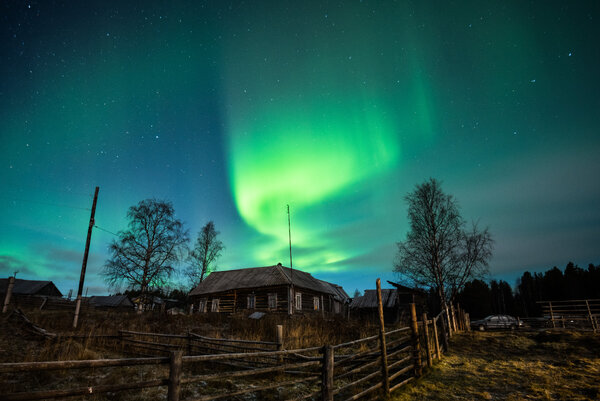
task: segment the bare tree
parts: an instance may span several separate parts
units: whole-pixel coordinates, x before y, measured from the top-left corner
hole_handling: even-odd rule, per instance
[[[433,288],[439,297],[442,309],[446,309],[447,305],[468,280],[481,277],[486,273],[493,244],[488,228],[481,232],[474,223],[470,231],[464,232],[465,223],[460,214],[457,202],[454,197],[443,192],[439,181],[431,179],[418,186],[404,198],[408,204],[408,215],[410,226],[406,240],[398,243],[398,251],[394,270],[400,274],[403,280],[417,286]]]
[[[180,220],[176,219],[172,203],[153,199],[146,199],[129,208],[127,215],[129,220],[128,229],[118,233],[119,239],[112,242],[110,246],[111,258],[105,262],[103,274],[109,285],[116,286],[122,283],[127,283],[130,288],[140,288],[142,298],[146,293],[149,286],[159,287],[176,272],[174,265],[180,261],[187,248],[188,234]]]
[[[201,283],[211,271],[216,270],[216,260],[219,258],[224,247],[223,243],[217,239],[219,232],[215,230],[214,222],[210,221],[204,225],[199,233],[194,248],[190,253],[188,259],[190,263],[186,272],[191,282],[194,287]]]

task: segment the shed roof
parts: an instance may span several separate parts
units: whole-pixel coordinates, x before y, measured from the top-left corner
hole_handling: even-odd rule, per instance
[[[56,287],[52,281],[42,280],[35,280],[15,279],[15,281],[12,293],[14,294],[27,295],[34,295],[38,294],[41,290],[48,286],[52,286],[55,291],[58,295],[56,296],[62,296],[62,294]],[[8,285],[8,279],[0,279],[0,292],[6,292]]]
[[[270,266],[212,272],[206,279],[190,292],[190,296],[223,292],[235,289],[264,287],[293,284],[295,287],[308,289],[337,296],[338,292],[330,284],[314,278],[311,274],[295,269],[291,269],[280,264]]]
[[[377,290],[365,290],[365,295],[357,297],[353,299],[350,305],[350,308],[378,308]],[[382,304],[384,308],[389,308],[397,306],[397,293],[395,289],[381,289],[382,300]]]
[[[88,301],[90,305],[97,307],[117,307],[121,306],[128,307],[133,307],[134,305],[129,298],[125,295],[114,295],[112,296],[94,296],[90,297]]]

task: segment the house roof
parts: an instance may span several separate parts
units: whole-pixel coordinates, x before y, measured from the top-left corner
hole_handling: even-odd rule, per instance
[[[334,299],[343,303],[346,303],[350,298],[343,288],[341,286],[321,280],[318,280],[325,285],[330,287],[333,291],[335,294]]]
[[[293,284],[295,287],[308,289],[323,293],[330,294],[337,297],[340,293],[330,284],[314,278],[311,274],[295,269],[291,269],[280,264],[271,266],[259,267],[231,270],[212,272],[206,279],[190,292],[190,296],[223,292],[235,289],[263,287]]]
[[[419,288],[414,288],[408,287],[398,283],[393,282],[388,280],[387,282],[392,285],[396,288],[399,294],[410,294],[422,296],[426,296],[427,294],[428,293],[424,290]]]
[[[52,281],[32,280],[19,279],[15,279],[15,281],[12,293],[14,294],[27,295],[35,295],[47,286],[50,285],[54,288],[59,295],[57,296],[63,296],[60,292],[56,287]],[[8,279],[0,279],[0,292],[4,293],[7,289],[8,285]]]
[[[93,306],[98,307],[117,307],[122,306],[129,307],[133,307],[133,304],[126,295],[115,295],[111,296],[93,296],[89,298],[88,303]]]
[[[365,290],[365,295],[354,298],[350,304],[350,308],[378,308],[377,290]],[[382,300],[382,304],[384,308],[396,307],[397,303],[397,291],[394,289],[381,289]]]

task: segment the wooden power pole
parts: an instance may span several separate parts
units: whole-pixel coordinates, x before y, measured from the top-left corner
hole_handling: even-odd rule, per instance
[[[73,328],[76,328],[78,323],[79,314],[81,306],[82,295],[86,270],[92,231],[94,224],[94,219],[99,189],[99,187],[96,187],[93,202],[88,230],[86,243],[82,265],[78,291],[76,302],[76,306],[74,318],[73,323]]]

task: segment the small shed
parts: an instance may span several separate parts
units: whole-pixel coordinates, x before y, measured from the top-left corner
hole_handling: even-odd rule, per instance
[[[133,310],[134,305],[128,297],[127,295],[113,295],[109,296],[93,296],[88,299],[88,305],[98,309],[106,309]]]

